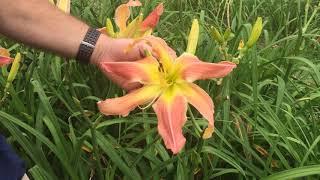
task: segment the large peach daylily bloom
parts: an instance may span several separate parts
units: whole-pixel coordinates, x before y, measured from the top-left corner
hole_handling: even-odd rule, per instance
[[[214,105],[212,100],[207,93],[193,82],[200,79],[221,78],[225,76],[233,70],[236,66],[235,64],[230,62],[210,63],[201,61],[194,55],[186,53],[177,58],[174,53],[169,51],[164,41],[159,38],[151,37],[145,37],[144,39],[150,44],[156,54],[157,59],[153,56],[149,56],[141,60],[133,62],[103,62],[101,65],[104,70],[110,74],[119,76],[133,83],[142,83],[142,87],[133,91],[122,97],[120,97],[98,102],[99,110],[106,115],[119,115],[126,116],[134,109],[140,105],[148,104],[152,106],[158,118],[158,131],[164,140],[165,146],[175,154],[179,152],[183,147],[186,140],[182,132],[182,128],[186,120],[187,103],[189,103],[197,109],[202,114],[204,118],[208,120],[208,128],[212,135],[214,124]]]
[[[11,63],[12,62],[12,58],[10,58],[10,54],[9,51],[3,48],[0,48],[0,67]]]
[[[151,35],[153,29],[156,27],[163,12],[163,5],[161,2],[143,21],[143,14],[141,14],[137,17],[131,22],[127,25],[130,14],[131,16],[130,7],[142,6],[141,1],[137,0],[130,0],[128,3],[120,5],[116,10],[115,13],[115,23],[117,26],[119,30],[118,32],[114,32],[112,24],[110,20],[108,19],[106,28],[104,28],[100,29],[101,32],[111,37],[116,38],[137,38],[149,35]]]

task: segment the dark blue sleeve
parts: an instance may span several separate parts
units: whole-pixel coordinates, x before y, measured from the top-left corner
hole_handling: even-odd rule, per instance
[[[6,139],[1,135],[0,136],[0,180],[21,180],[21,179],[25,173],[25,165],[23,161],[18,157],[10,146],[6,143]]]

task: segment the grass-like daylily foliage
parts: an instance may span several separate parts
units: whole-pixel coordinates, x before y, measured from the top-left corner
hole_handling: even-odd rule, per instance
[[[201,25],[196,54],[202,60],[233,60],[239,57],[239,50],[246,47],[257,17],[262,17],[263,29],[260,38],[244,55],[238,62],[237,69],[221,81],[203,80],[197,82],[210,96],[214,102],[214,111],[215,129],[213,137],[205,140],[200,139],[200,132],[208,123],[190,104],[187,114],[187,120],[183,128],[186,143],[182,151],[177,155],[172,155],[164,146],[157,129],[157,119],[152,109],[131,111],[129,117],[109,116],[102,117],[96,107],[96,103],[99,99],[121,97],[123,92],[116,85],[111,83],[95,68],[82,65],[73,60],[65,62],[54,54],[36,50],[1,37],[0,45],[10,49],[12,59],[17,52],[23,52],[23,61],[15,79],[6,93],[3,92],[11,65],[0,70],[0,97],[7,93],[7,97],[0,106],[0,131],[8,140],[20,157],[24,159],[30,179],[62,180],[115,179],[235,179],[318,179],[320,170],[319,160],[320,122],[320,88],[319,34],[320,4],[314,1],[290,1],[286,0],[266,1],[229,1],[214,0],[210,1],[186,1],[162,0],[166,8],[161,18],[161,25],[156,27],[157,35],[166,39],[167,43],[179,53],[187,49],[187,33],[191,30],[185,27],[197,16]],[[110,17],[117,33],[116,25],[113,21],[113,12],[122,1],[106,0],[72,0],[73,15],[80,18],[93,25],[101,24],[104,16]],[[215,26],[224,41],[222,45],[211,36],[211,26]],[[145,9],[149,9],[161,1],[143,0]],[[234,35],[224,36],[229,28]],[[130,8],[139,11],[140,7]]]
[[[141,12],[139,16],[138,16],[131,22],[128,25],[128,20],[131,14],[130,9],[130,7],[135,7],[140,6],[142,5],[140,1],[138,0],[130,0],[128,3],[120,5],[116,10],[115,13],[115,23],[120,31],[115,32],[112,23],[110,19],[107,19],[106,27],[99,30],[103,33],[111,37],[116,38],[137,38],[145,36],[150,35],[155,27],[158,23],[159,19],[163,12],[163,5],[162,3],[157,6],[145,19],[143,19],[143,15]]]
[[[3,48],[0,48],[0,66],[3,66],[11,63],[12,62],[12,58],[10,58],[10,54],[8,50]]]
[[[101,64],[102,68],[108,73],[127,79],[129,83],[142,83],[142,87],[129,93],[122,97],[107,100],[99,102],[98,106],[101,112],[106,115],[118,115],[127,116],[132,110],[141,105],[148,104],[152,106],[158,117],[158,131],[162,137],[167,148],[171,150],[175,154],[179,152],[183,147],[186,140],[183,135],[182,128],[186,120],[187,103],[189,103],[197,109],[208,122],[208,130],[213,133],[214,125],[214,105],[212,100],[208,94],[193,82],[200,79],[221,78],[225,76],[233,70],[236,66],[235,64],[230,62],[210,63],[202,62],[195,55],[188,53],[184,53],[178,58],[170,50],[162,39],[150,36],[142,39],[148,42],[156,54],[135,62],[105,62]],[[210,135],[205,136],[210,138]]]

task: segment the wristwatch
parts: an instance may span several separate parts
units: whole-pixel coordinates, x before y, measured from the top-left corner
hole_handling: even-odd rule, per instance
[[[100,37],[101,33],[101,32],[95,29],[90,27],[87,32],[84,38],[81,42],[79,48],[76,58],[77,61],[88,64],[90,61],[90,59],[94,50],[99,37]]]

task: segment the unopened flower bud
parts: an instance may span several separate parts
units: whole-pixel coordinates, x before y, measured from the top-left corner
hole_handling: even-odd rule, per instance
[[[186,52],[193,54],[195,54],[197,46],[199,35],[199,24],[197,19],[194,19],[192,23],[192,26],[189,34],[188,41],[187,51]]]
[[[219,44],[223,44],[224,40],[222,36],[218,30],[214,27],[212,27],[211,34],[214,40],[216,40]]]
[[[262,18],[260,17],[259,16],[255,23],[252,29],[251,34],[248,41],[247,41],[246,45],[249,49],[250,48],[256,43],[260,36],[262,31],[263,26],[262,22]]]

